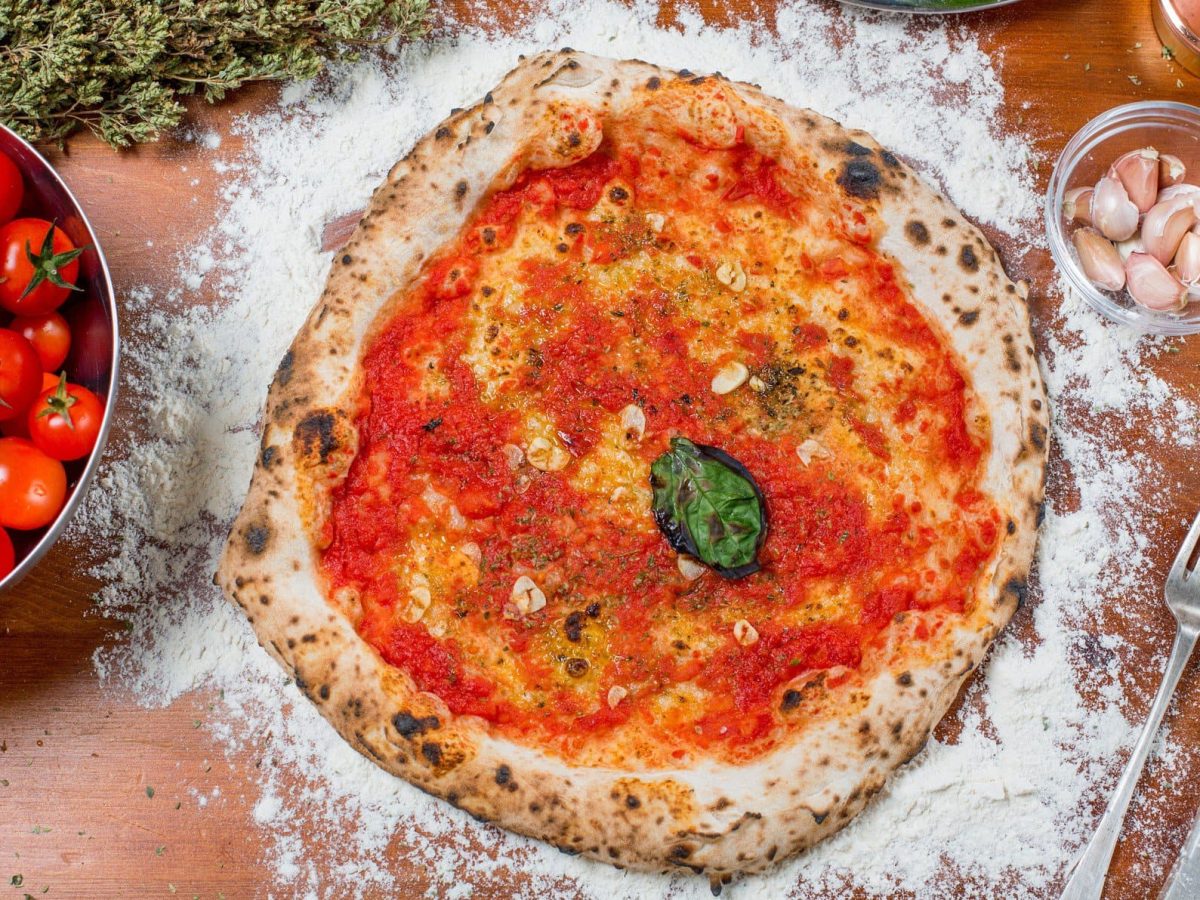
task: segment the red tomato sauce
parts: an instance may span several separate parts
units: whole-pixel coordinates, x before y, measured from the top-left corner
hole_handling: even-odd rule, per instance
[[[759,753],[776,742],[787,716],[780,699],[788,684],[812,672],[860,668],[865,650],[898,613],[917,608],[965,611],[974,582],[999,543],[998,517],[987,497],[964,490],[957,498],[958,517],[937,530],[916,523],[923,506],[898,495],[888,508],[873,510],[859,479],[881,470],[900,450],[881,429],[848,410],[837,413],[867,452],[860,469],[798,464],[793,441],[755,432],[708,386],[713,372],[690,355],[706,324],[688,316],[680,294],[649,276],[617,294],[597,292],[581,275],[583,247],[600,248],[587,265],[607,266],[624,254],[661,252],[641,221],[597,224],[519,266],[523,322],[546,333],[510,366],[504,388],[489,398],[467,358],[472,308],[483,289],[484,256],[512,240],[524,223],[573,220],[596,205],[616,178],[638,190],[645,175],[635,163],[604,148],[568,169],[524,173],[510,189],[494,194],[464,231],[462,240],[429,263],[413,309],[385,323],[366,350],[359,453],[333,496],[330,544],[321,562],[331,588],[354,588],[363,604],[360,632],[385,658],[458,714],[480,716],[504,734],[550,744],[566,755],[629,724],[654,737],[675,758],[694,750]],[[603,439],[606,422],[631,402],[641,406],[654,430],[636,451],[646,470],[673,433],[723,448],[752,471],[766,499],[769,527],[758,574],[733,582],[711,576],[683,584],[673,552],[656,530],[632,526],[618,508],[573,486],[572,471]],[[977,477],[987,444],[967,426],[969,388],[953,356],[905,295],[888,260],[861,246],[870,262],[852,272],[870,285],[874,332],[921,355],[931,373],[896,400],[892,422],[926,422],[940,465],[965,485]],[[397,569],[432,515],[426,486],[453,502],[480,557],[477,580],[443,592],[452,616],[441,635],[405,618],[409,589]],[[817,369],[838,403],[862,403],[871,391],[824,324],[799,321],[785,347],[771,336],[741,329],[732,338],[749,363],[764,367],[789,354],[820,361]],[[742,147],[727,152],[735,184],[707,202],[717,205],[757,204],[777,215],[789,215],[797,201],[779,184],[775,164]],[[552,473],[513,469],[503,447],[520,442],[522,416],[533,408],[549,418],[575,465]],[[814,586],[834,582],[853,598],[834,619],[778,625],[814,599]],[[537,573],[548,601],[544,609],[522,618],[506,614],[516,573]],[[664,714],[654,701],[685,683],[707,692],[703,708]],[[955,550],[942,563],[933,594],[913,577],[944,541]],[[758,642],[742,647],[728,630],[737,617],[757,621]],[[667,622],[684,622],[692,634],[666,649],[656,635]],[[564,660],[593,655],[582,681],[562,675]],[[562,636],[569,613],[577,613],[587,638],[573,642]],[[638,687],[613,707],[605,698],[617,684]],[[851,271],[841,259],[810,277]],[[509,347],[502,328],[491,346]],[[686,246],[669,249],[691,262]]]

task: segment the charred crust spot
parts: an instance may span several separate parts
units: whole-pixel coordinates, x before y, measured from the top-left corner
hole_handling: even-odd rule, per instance
[[[392,720],[393,725],[401,736],[407,739],[423,734],[429,730],[437,730],[440,726],[440,722],[437,716],[416,717],[405,711],[395,715]]]
[[[928,244],[930,240],[929,232],[926,226],[922,222],[915,220],[910,220],[905,226],[905,232],[911,242],[918,246],[922,246]]]
[[[489,90],[485,95],[483,100],[484,104],[491,104],[495,101],[492,94]]]
[[[891,727],[891,732],[893,737],[897,738],[901,735],[903,728],[903,721],[897,720]]]
[[[905,687],[910,687],[913,683],[913,677],[911,673],[906,671],[899,675],[896,680],[898,685]]]
[[[641,803],[638,797],[631,794],[626,796],[625,805],[630,809],[636,809],[640,807]]]
[[[767,850],[766,857],[768,861],[773,861],[778,853],[778,845],[773,845]]]
[[[1006,530],[1007,534],[1011,535],[1016,532],[1016,525],[1013,520],[1009,519],[1006,524]]]
[[[789,689],[783,695],[780,708],[784,712],[788,712],[798,707],[802,700],[802,694],[799,690]]]
[[[959,315],[958,319],[959,323],[965,326],[970,326],[976,323],[979,317],[979,310],[971,310],[969,311],[965,311]]]
[[[564,633],[568,640],[572,642],[580,642],[584,623],[584,614],[578,611],[572,611],[566,618],[564,622]]]
[[[259,598],[260,604],[264,606],[269,606],[271,602],[271,598],[266,594],[262,594]]]
[[[587,674],[589,667],[587,660],[579,657],[571,657],[566,660],[565,667],[567,674],[574,678],[579,678]]]
[[[330,689],[328,685],[321,685],[318,691],[318,695],[321,700],[328,700],[330,696]]]
[[[581,136],[578,132],[572,131],[568,137],[568,144],[572,147],[578,147],[582,142]]]
[[[661,85],[661,79],[657,76],[651,76],[646,83],[646,87],[651,90],[657,90]]]
[[[618,186],[614,186],[609,193],[610,199],[614,202],[622,202],[628,199],[629,195],[627,190],[625,188]]]
[[[511,779],[511,769],[507,764],[502,764],[496,769],[495,776],[495,783],[502,786],[508,784]]]
[[[484,244],[489,245],[493,244],[496,238],[496,233],[495,229],[489,226],[482,229],[481,234],[481,238]]]
[[[465,196],[468,191],[469,187],[468,183],[464,180],[461,180],[455,184],[454,192],[456,199],[460,200]]]
[[[441,126],[435,131],[435,140],[443,140],[450,137],[452,132],[450,128],[446,126]]]
[[[276,447],[273,446],[269,446],[264,448],[261,455],[261,461],[264,468],[269,468],[271,464],[274,460],[278,452]]]
[[[670,858],[674,860],[683,860],[689,858],[692,852],[692,848],[685,844],[676,844],[670,849],[669,854]]]
[[[593,602],[588,605],[585,611],[588,617],[593,618],[598,618],[600,614],[601,608],[599,602]]]
[[[898,158],[889,150],[882,150],[880,154],[882,161],[890,168],[899,168],[900,162]]]
[[[317,639],[316,635],[312,633],[309,633],[302,636],[301,641],[303,643],[315,643]]]
[[[1017,602],[1018,608],[1024,606],[1028,596],[1028,587],[1027,583],[1024,579],[1013,577],[1005,584],[1005,590],[1015,596]]]
[[[253,525],[246,529],[244,535],[246,547],[253,555],[259,555],[265,550],[270,534],[269,529],[264,526],[258,525]]]
[[[871,155],[873,151],[869,148],[851,140],[845,144],[844,149],[847,155],[854,157],[861,157]]]
[[[966,271],[972,273],[978,271],[979,263],[974,248],[969,245],[964,244],[960,251],[959,260],[961,267]]]
[[[583,232],[584,226],[578,222],[573,222],[566,225],[564,230],[567,235],[577,235]]]
[[[1043,500],[1037,504],[1037,509],[1035,519],[1036,526],[1039,527],[1043,524],[1046,514],[1046,502]]]
[[[828,816],[828,811],[819,813],[815,811],[811,811],[815,824],[819,825],[823,823]]]
[[[316,448],[321,464],[326,463],[331,453],[338,449],[338,444],[334,436],[334,416],[328,412],[317,412],[309,415],[296,425],[294,435],[303,447],[305,454],[312,454]]]
[[[1021,368],[1020,362],[1016,352],[1011,345],[1006,347],[1005,351],[1006,365],[1009,370],[1016,372],[1020,372]]]
[[[879,170],[872,161],[862,158],[855,158],[847,161],[838,177],[837,182],[848,195],[862,199],[874,199],[878,197],[881,178]]]
[[[292,377],[294,366],[294,351],[288,350],[283,357],[277,370],[276,377],[277,382],[282,386],[286,386]]]
[[[1031,424],[1030,429],[1030,441],[1036,449],[1041,450],[1045,449],[1046,429],[1042,424],[1036,422]]]
[[[442,758],[442,750],[441,745],[435,742],[428,741],[421,744],[421,754],[431,765],[436,766],[440,765]]]
[[[485,133],[490,134],[495,126],[495,122],[491,120],[488,120],[485,125]]]

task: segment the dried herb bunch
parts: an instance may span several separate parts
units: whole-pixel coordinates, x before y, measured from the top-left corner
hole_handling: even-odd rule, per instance
[[[248,81],[268,79],[303,79],[316,75],[326,58],[352,58],[362,46],[386,40],[394,35],[413,37],[423,30],[429,0],[0,0],[0,120],[30,140],[56,141],[85,125],[114,147],[151,140],[178,123],[184,111],[178,97],[199,92],[211,103]]]

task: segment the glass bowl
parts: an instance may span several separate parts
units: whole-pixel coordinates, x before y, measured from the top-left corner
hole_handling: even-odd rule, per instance
[[[15,569],[0,581],[0,592],[19,581],[55,543],[76,511],[99,465],[115,412],[119,367],[118,345],[119,329],[115,295],[105,257],[96,236],[79,203],[53,168],[33,147],[5,126],[0,125],[0,151],[12,159],[24,178],[25,196],[17,215],[34,215],[53,220],[77,246],[90,248],[80,257],[79,284],[84,290],[81,299],[69,299],[61,311],[71,326],[72,344],[64,366],[73,382],[86,386],[105,400],[105,414],[95,448],[86,459],[66,463],[69,493],[64,507],[51,525],[34,531],[10,531],[17,558]]]
[[[925,14],[941,14],[967,12],[1012,4],[1019,0],[840,0],[848,5],[883,11]]]
[[[1113,161],[1126,152],[1149,146],[1181,158],[1186,167],[1185,181],[1200,184],[1200,108],[1182,103],[1162,101],[1144,101],[1125,105],[1106,111],[1089,122],[1067,143],[1055,165],[1047,190],[1044,214],[1047,236],[1054,261],[1071,286],[1080,293],[1089,305],[1111,320],[1141,332],[1168,335],[1182,335],[1200,332],[1200,300],[1192,302],[1178,313],[1157,312],[1137,306],[1125,291],[1109,292],[1096,287],[1084,274],[1070,238],[1073,227],[1062,214],[1064,194],[1072,188],[1095,185]]]

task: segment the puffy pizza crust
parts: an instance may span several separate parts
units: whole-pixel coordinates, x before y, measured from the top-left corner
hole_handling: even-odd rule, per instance
[[[982,234],[909,168],[867,135],[769,97],[751,85],[563,50],[524,60],[472,109],[456,111],[391,170],[347,246],[337,255],[323,295],[280,366],[268,395],[261,451],[244,508],[234,524],[216,580],[249,617],[262,643],[346,740],[385,769],[479,817],[619,866],[652,870],[690,869],[708,875],[714,886],[803,850],[845,825],[883,785],[890,773],[915,755],[1023,597],[1036,537],[1047,450],[1047,409],[1023,299]],[[972,618],[941,642],[923,647],[922,658],[853,686],[855,697],[841,697],[854,714],[817,720],[793,743],[747,766],[706,763],[672,772],[574,768],[535,750],[492,737],[478,719],[453,717],[437,697],[422,693],[356,634],[353,604],[324,597],[319,573],[320,535],[333,485],[343,478],[357,448],[358,360],[377,320],[397,313],[425,260],[449,241],[490,191],[509,186],[523,169],[567,166],[595,150],[601,130],[577,128],[579,120],[646,115],[646,97],[673,90],[672,124],[709,146],[729,146],[739,124],[747,142],[771,156],[796,147],[848,196],[877,212],[886,226],[879,245],[899,262],[916,301],[941,325],[973,376],[975,392],[990,414],[992,447],[984,485],[1006,517],[1002,546]],[[888,627],[898,655],[912,619]]]

